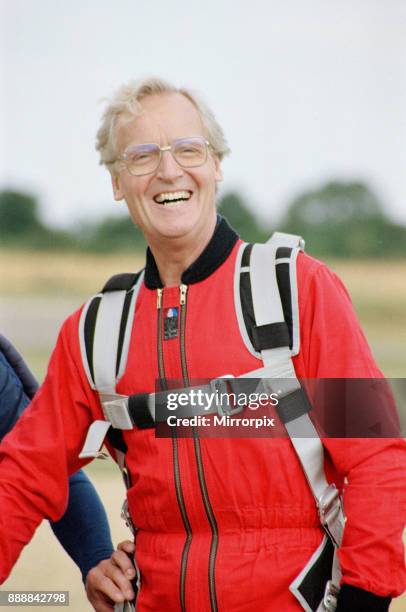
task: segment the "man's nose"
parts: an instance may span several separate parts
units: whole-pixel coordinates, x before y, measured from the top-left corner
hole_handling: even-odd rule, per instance
[[[172,181],[177,178],[183,174],[183,170],[175,160],[170,150],[162,152],[160,163],[157,172],[157,177],[163,180]]]

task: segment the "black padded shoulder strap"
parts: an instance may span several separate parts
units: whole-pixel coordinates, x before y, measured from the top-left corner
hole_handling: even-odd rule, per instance
[[[135,273],[123,273],[112,276],[105,284],[101,292],[102,293],[124,290],[128,291],[134,286],[140,275],[142,271]]]
[[[276,252],[276,261],[277,265],[276,270],[277,280],[285,321],[287,328],[281,329],[272,329],[273,339],[284,344],[288,344],[292,349],[293,341],[293,331],[292,298],[289,259],[293,248],[285,247],[279,247]],[[261,335],[261,331],[256,325],[252,296],[251,285],[251,281],[249,271],[250,260],[253,244],[247,244],[242,255],[240,281],[240,296],[242,312],[245,325],[249,338],[256,352],[266,348],[267,334]]]

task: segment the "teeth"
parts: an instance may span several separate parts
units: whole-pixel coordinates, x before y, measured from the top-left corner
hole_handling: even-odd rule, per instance
[[[175,200],[188,200],[191,196],[190,192],[186,191],[178,191],[174,192],[163,192],[154,197],[154,200],[158,203],[163,203],[172,202]]]

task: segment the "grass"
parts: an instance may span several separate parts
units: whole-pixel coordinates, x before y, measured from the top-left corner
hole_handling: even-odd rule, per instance
[[[55,308],[58,301],[70,300],[74,308],[95,292],[99,291],[109,277],[117,272],[129,272],[139,270],[144,264],[143,255],[135,254],[96,255],[92,254],[10,251],[2,250],[0,254],[0,297],[12,300],[18,310],[32,299],[40,299]],[[380,260],[346,261],[328,261],[330,266],[341,277],[348,289],[365,333],[372,347],[376,359],[387,376],[396,377],[406,377],[406,260],[384,261]],[[42,375],[51,346],[40,344],[36,347],[20,347],[37,371]]]
[[[377,361],[383,371],[387,377],[406,377],[406,260],[384,261],[372,261],[351,262],[335,261],[329,262],[331,267],[341,278],[349,290],[354,306]]]
[[[84,254],[60,252],[37,252],[0,250],[0,295],[22,296],[39,295],[53,297],[70,297],[75,296],[83,298],[101,289],[107,279],[115,273],[124,272],[135,272],[144,266],[144,256],[137,253],[133,255],[126,254],[103,256]]]

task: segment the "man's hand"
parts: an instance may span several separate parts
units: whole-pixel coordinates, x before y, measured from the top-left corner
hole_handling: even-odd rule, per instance
[[[88,599],[96,612],[113,612],[115,604],[133,600],[135,596],[131,581],[136,575],[135,569],[130,557],[133,557],[135,546],[131,541],[127,540],[120,543],[110,559],[103,560],[96,566],[89,571],[86,580],[86,591]]]

